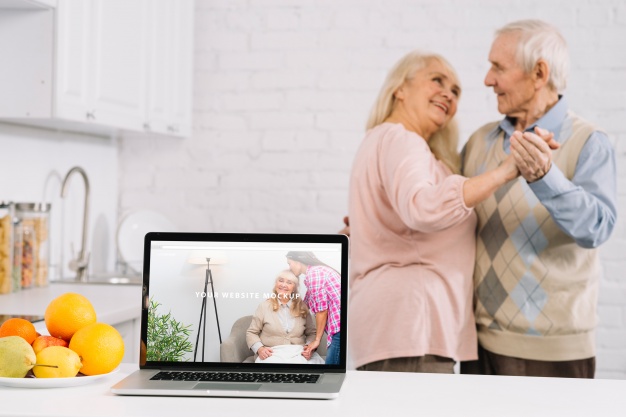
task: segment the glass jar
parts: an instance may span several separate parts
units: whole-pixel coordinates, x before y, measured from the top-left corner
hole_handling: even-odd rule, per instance
[[[23,237],[22,286],[24,288],[34,285],[39,286],[44,286],[48,285],[49,260],[49,239],[50,209],[51,205],[48,203],[16,203],[16,209],[17,217],[21,220]]]
[[[12,292],[12,285],[13,279],[12,274],[13,252],[13,217],[14,207],[12,203],[3,201],[0,201],[0,294],[4,294]]]
[[[12,281],[12,288],[13,292],[17,292],[21,290],[22,286],[21,284],[22,280],[22,263],[23,257],[22,253],[23,245],[23,235],[21,221],[18,217],[13,217],[13,233],[14,243],[13,248]]]

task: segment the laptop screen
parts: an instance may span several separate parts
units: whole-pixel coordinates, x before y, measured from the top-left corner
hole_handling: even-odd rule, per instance
[[[342,235],[215,234],[183,233],[148,233],[145,240],[141,363],[142,367],[213,368],[247,368],[251,369],[278,368],[345,369],[347,280],[347,238]]]

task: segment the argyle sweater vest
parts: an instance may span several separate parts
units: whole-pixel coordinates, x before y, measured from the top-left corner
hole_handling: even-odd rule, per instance
[[[478,219],[476,261],[474,274],[475,308],[479,343],[486,350],[506,356],[532,360],[555,361],[577,360],[595,356],[595,342],[596,310],[600,268],[596,250],[583,248],[561,230],[521,176],[501,188],[476,208]],[[508,156],[503,149],[504,133],[495,122],[484,126],[472,135],[466,146],[464,160],[464,175],[471,177],[494,168]],[[571,181],[582,148],[595,128],[569,111],[559,134],[561,147],[553,152],[553,162]]]

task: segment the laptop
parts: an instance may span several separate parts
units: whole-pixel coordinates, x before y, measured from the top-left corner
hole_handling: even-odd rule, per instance
[[[144,242],[143,285],[141,305],[141,347],[139,369],[112,387],[111,392],[120,395],[193,396],[329,399],[338,397],[346,372],[348,260],[348,239],[345,235],[302,234],[166,233],[153,232],[146,234]],[[316,329],[314,311],[324,309],[328,315],[327,325],[331,338],[324,332],[319,347],[312,353],[305,348],[322,329]],[[340,353],[328,355],[338,344]],[[299,261],[288,263],[288,256]],[[258,348],[256,355],[249,347]]]

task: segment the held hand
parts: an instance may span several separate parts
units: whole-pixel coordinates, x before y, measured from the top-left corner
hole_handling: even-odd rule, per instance
[[[306,345],[305,345],[303,349],[302,356],[309,360],[314,351],[318,348],[320,342],[316,340],[315,340]]]
[[[511,138],[511,154],[514,158],[515,162],[523,177],[530,183],[539,180],[548,172],[551,167],[552,161],[552,152],[549,144],[544,137],[541,137],[534,133],[530,132],[523,132],[515,131]],[[555,140],[549,139],[550,142]]]
[[[348,216],[344,216],[343,221],[345,225],[346,226],[337,233],[341,234],[344,234],[348,236],[350,236],[349,218]]]
[[[273,352],[272,348],[264,346],[263,346],[259,348],[257,352],[260,359],[264,360],[272,356]]]
[[[504,176],[506,181],[507,182],[516,178],[521,174],[517,166],[513,155],[511,154],[502,162],[498,168]]]
[[[560,143],[555,140],[554,139],[554,133],[536,126],[534,129],[536,134],[545,141],[548,145],[550,149],[555,150],[559,148],[560,147]]]

